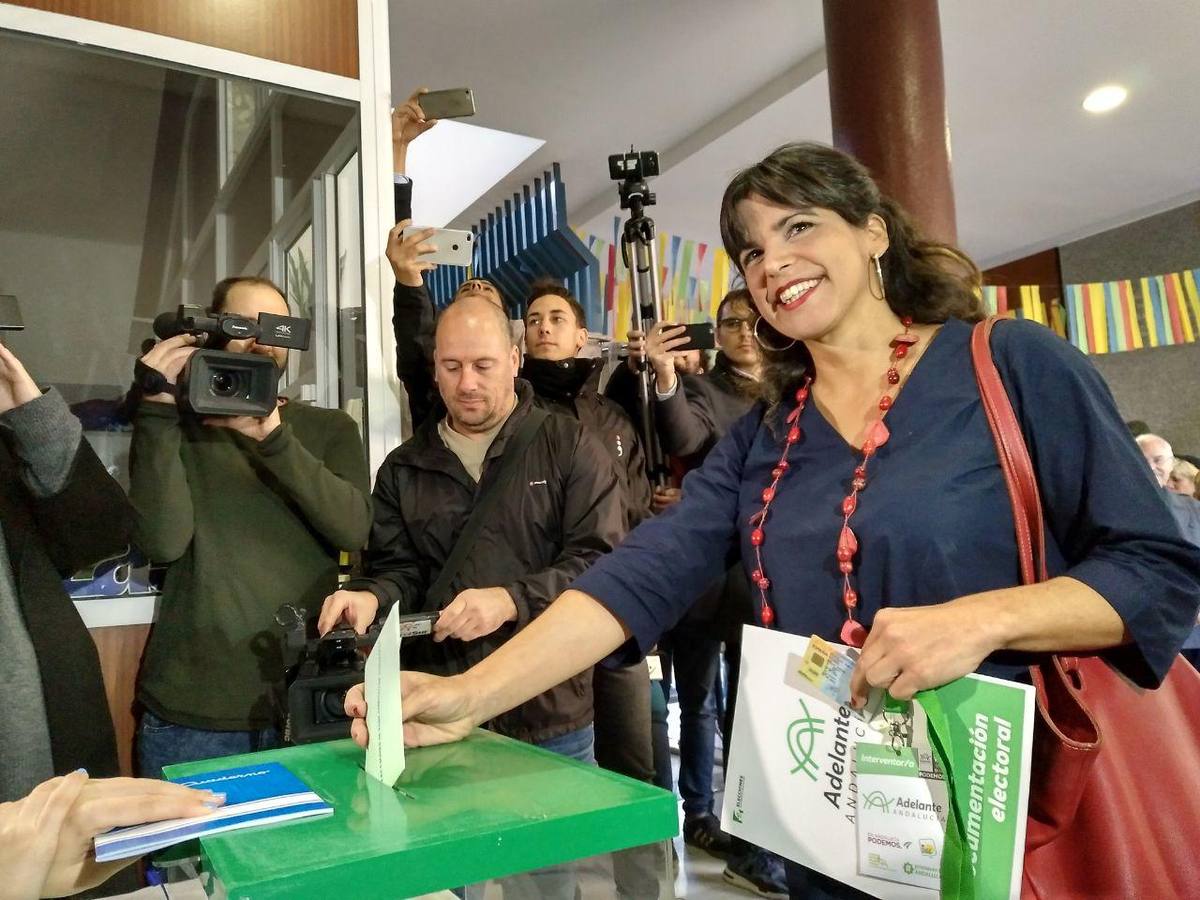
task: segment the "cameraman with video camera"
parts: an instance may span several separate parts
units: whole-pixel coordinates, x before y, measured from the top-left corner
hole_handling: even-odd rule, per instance
[[[272,624],[275,611],[284,602],[314,610],[336,586],[339,551],[359,549],[370,530],[369,479],[363,446],[355,422],[343,412],[274,399],[274,384],[268,396],[269,413],[257,415],[204,414],[214,407],[237,411],[246,398],[226,388],[244,383],[255,401],[259,376],[245,373],[261,369],[253,355],[271,359],[276,380],[286,368],[287,349],[267,345],[266,322],[286,322],[289,310],[281,291],[265,278],[228,277],[214,288],[211,313],[228,334],[256,335],[227,342],[224,354],[203,350],[208,359],[196,356],[201,340],[191,332],[161,339],[138,363],[136,387],[144,393],[134,416],[130,497],[135,510],[135,540],[151,559],[168,565],[159,617],[146,648],[137,694],[143,709],[137,740],[141,774],[158,777],[164,765],[263,749],[277,744],[284,663],[280,636]],[[204,407],[196,407],[197,385],[186,391],[180,383],[191,368],[206,373],[210,395]],[[214,334],[212,319],[202,323]]]

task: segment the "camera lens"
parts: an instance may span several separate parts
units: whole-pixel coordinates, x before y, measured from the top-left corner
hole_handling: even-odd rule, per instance
[[[236,395],[239,384],[239,380],[236,374],[226,371],[214,371],[210,377],[210,390],[214,395],[222,397],[231,397]]]
[[[348,692],[347,689],[324,691],[318,701],[320,710],[324,713],[325,721],[346,719],[345,706],[345,699]]]

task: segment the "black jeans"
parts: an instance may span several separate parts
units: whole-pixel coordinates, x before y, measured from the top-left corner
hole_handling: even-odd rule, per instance
[[[869,900],[870,895],[830,877],[785,859],[785,866],[789,896],[793,900]]]
[[[659,787],[671,793],[675,791],[671,754],[669,742],[668,707],[663,687],[663,681],[651,681],[652,742],[654,765],[656,773],[654,783]]]
[[[597,764],[604,768],[643,782],[652,782],[655,774],[651,747],[650,724],[650,686],[647,663],[643,662],[616,670],[597,665],[593,674],[595,738],[595,752]]]

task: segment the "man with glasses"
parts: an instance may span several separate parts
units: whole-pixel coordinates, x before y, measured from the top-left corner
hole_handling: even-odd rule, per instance
[[[707,452],[734,421],[746,412],[756,399],[762,364],[760,348],[755,338],[753,328],[756,317],[745,289],[736,289],[728,293],[718,308],[716,336],[718,352],[712,371],[705,378],[688,378],[678,402],[667,402],[678,395],[677,357],[689,352],[682,326],[657,324],[646,341],[636,332],[630,332],[630,354],[634,357],[644,346],[654,373],[661,420],[660,429],[669,454],[684,457]]]

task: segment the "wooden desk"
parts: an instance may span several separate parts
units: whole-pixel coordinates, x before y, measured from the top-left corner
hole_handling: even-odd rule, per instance
[[[115,729],[121,774],[133,776],[134,743],[136,721],[133,711],[137,676],[143,651],[157,610],[156,596],[76,601],[76,605],[96,645],[102,670],[107,698]]]

